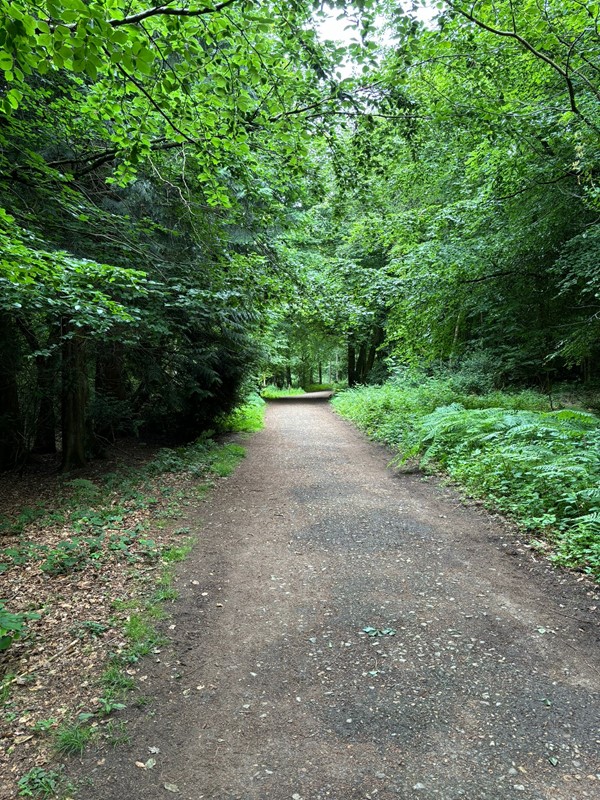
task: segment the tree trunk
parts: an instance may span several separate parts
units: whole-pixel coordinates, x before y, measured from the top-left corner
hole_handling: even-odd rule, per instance
[[[25,454],[25,446],[23,422],[20,409],[17,378],[19,365],[19,349],[16,342],[17,336],[16,328],[11,318],[5,314],[0,314],[0,470],[12,469],[19,464]]]
[[[366,370],[366,374],[369,374],[373,368],[375,363],[379,346],[384,342],[384,330],[378,326],[375,328],[373,340],[368,352]]]
[[[65,471],[86,465],[86,412],[88,393],[88,381],[86,372],[85,351],[85,344],[82,336],[76,335],[64,342],[62,352],[62,469]]]
[[[351,337],[348,341],[347,349],[348,355],[348,386],[351,387],[356,384],[356,353],[354,343]]]
[[[367,346],[365,343],[361,343],[359,347],[359,353],[356,368],[356,381],[362,384],[366,382],[367,371]]]

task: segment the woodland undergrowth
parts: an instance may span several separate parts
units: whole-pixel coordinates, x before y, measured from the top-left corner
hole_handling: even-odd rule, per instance
[[[100,741],[115,745],[127,740],[126,722],[115,716],[129,703],[150,703],[139,680],[140,659],[161,647],[165,635],[155,626],[168,615],[168,603],[176,598],[174,563],[185,559],[202,530],[196,528],[193,507],[209,495],[213,482],[232,473],[245,451],[238,443],[206,436],[187,446],[150,451],[143,456],[132,444],[126,458],[106,469],[67,475],[35,476],[37,504],[19,503],[19,495],[6,490],[0,521],[0,577],[2,581],[0,615],[0,800],[17,797],[61,797],[73,794],[59,762],[67,755],[80,753],[88,744]],[[219,420],[219,433],[253,431],[261,428],[264,402],[256,396]],[[25,494],[26,477],[14,476],[15,487]]]
[[[508,515],[530,532],[533,545],[545,551],[556,564],[581,570],[600,580],[600,418],[586,411],[569,409],[551,410],[546,396],[530,390],[511,393],[498,391],[476,394],[461,393],[449,379],[427,379],[419,384],[390,382],[380,386],[359,387],[339,394],[332,401],[336,411],[353,422],[373,438],[392,446],[396,453],[395,463],[400,466],[415,460],[424,469],[442,469],[472,496],[482,498],[488,506]]]

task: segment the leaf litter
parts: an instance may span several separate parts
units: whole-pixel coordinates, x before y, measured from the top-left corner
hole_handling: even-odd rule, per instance
[[[195,494],[199,483],[206,484],[206,474],[173,472],[141,477],[143,470],[156,455],[158,450],[132,442],[107,461],[78,472],[75,481],[57,474],[53,464],[42,471],[21,475],[7,473],[0,476],[0,520],[5,526],[0,532],[0,596],[12,614],[35,610],[40,616],[27,622],[27,633],[0,654],[0,800],[14,800],[17,780],[33,768],[55,768],[56,762],[52,735],[63,722],[89,722],[100,732],[108,720],[99,715],[100,677],[111,657],[123,653],[129,645],[123,628],[132,612],[143,607],[148,585],[154,585],[162,568],[161,553],[170,547],[182,544],[181,529],[170,521],[179,517],[187,495]],[[82,488],[90,494],[89,517],[99,510],[94,491],[109,470],[140,471],[139,490],[129,499],[120,495],[118,483],[103,501],[104,530],[102,548],[86,550],[87,557],[57,573],[41,567],[48,562],[48,553],[65,554],[65,541],[82,537],[56,508],[71,508]],[[126,550],[107,546],[128,531],[142,531],[138,537],[128,537]],[[18,530],[7,529],[6,521],[22,521]],[[137,677],[138,667],[132,663],[126,675]],[[151,757],[141,766],[151,770],[157,762]],[[111,709],[124,708],[124,704],[112,703]],[[168,791],[179,791],[174,784],[168,784]],[[149,748],[150,753],[158,753],[160,748]]]

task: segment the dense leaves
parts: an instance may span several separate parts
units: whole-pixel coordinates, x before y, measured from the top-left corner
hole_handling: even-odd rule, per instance
[[[290,223],[290,211],[308,191],[304,176],[309,168],[309,142],[344,108],[358,109],[362,88],[353,97],[337,69],[345,50],[316,38],[309,4],[272,2],[170,3],[158,6],[114,1],[53,0],[41,3],[1,2],[0,59],[3,124],[0,130],[0,268],[0,336],[14,346],[0,358],[2,448],[0,467],[19,466],[30,450],[53,451],[60,430],[64,468],[76,467],[118,433],[140,433],[191,438],[234,405],[265,347],[259,341],[269,329],[275,300],[289,295],[290,275],[281,268],[274,237]],[[356,56],[367,58],[368,48],[357,44]]]
[[[117,433],[140,432],[190,437],[233,404],[251,374],[280,385],[379,382],[399,365],[442,364],[486,375],[486,387],[535,384],[547,391],[559,380],[594,380],[599,373],[598,174],[600,136],[597,7],[579,3],[441,3],[425,12],[386,2],[333,3],[353,37],[344,47],[317,34],[319,3],[235,0],[216,3],[47,0],[4,2],[0,46],[4,119],[0,131],[1,337],[15,346],[0,357],[3,396],[0,420],[7,442],[1,465],[18,465],[30,449],[52,449],[55,433],[61,430],[65,464],[79,463]]]

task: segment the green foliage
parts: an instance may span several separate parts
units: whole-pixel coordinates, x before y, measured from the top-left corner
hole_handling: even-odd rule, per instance
[[[299,387],[280,388],[273,385],[268,385],[261,390],[261,397],[267,399],[276,399],[282,397],[290,397],[299,396],[305,394],[305,390]]]
[[[38,619],[40,615],[34,612],[22,612],[12,613],[7,610],[5,605],[5,601],[0,600],[0,652],[8,649],[13,642],[21,637],[27,630],[26,625],[27,621]]]
[[[247,398],[245,402],[235,408],[227,414],[217,417],[216,422],[217,430],[225,432],[244,432],[251,433],[262,429],[264,425],[264,418],[265,404],[263,399],[258,394],[254,393]]]
[[[162,560],[166,563],[176,563],[185,560],[191,550],[191,546],[173,546],[162,551],[161,556]]]
[[[103,696],[98,699],[98,713],[105,717],[116,711],[123,710],[127,707],[122,703],[114,700],[114,694],[120,695],[121,690],[117,689],[115,691],[111,690],[109,692],[109,696]],[[133,686],[126,686],[127,690]]]
[[[414,435],[420,420],[438,407],[458,403],[469,409],[476,409],[500,407],[512,409],[546,410],[549,406],[547,398],[540,394],[529,390],[511,393],[496,391],[481,395],[463,393],[457,390],[454,377],[425,379],[417,372],[414,377],[406,376],[396,382],[389,382],[381,386],[362,387],[338,393],[332,400],[333,406],[340,414],[353,420],[361,429],[374,438],[410,451]]]
[[[331,391],[335,388],[333,384],[307,384],[304,388],[307,393],[314,392]]]
[[[245,456],[245,449],[241,445],[230,443],[223,446],[215,452],[210,467],[211,472],[220,477],[226,477],[232,474],[239,463]]]
[[[55,728],[58,724],[58,720],[55,718],[49,718],[47,719],[41,719],[36,722],[33,727],[33,730],[37,732],[47,732]]]
[[[147,643],[149,647],[157,641],[157,635],[154,628],[142,614],[131,614],[124,627],[124,632],[127,639],[134,644]]]
[[[97,482],[82,478],[66,482],[67,495],[62,502],[65,510],[61,517],[68,523],[73,534],[52,547],[27,540],[0,550],[0,574],[31,561],[37,562],[44,573],[53,577],[91,568],[108,558],[122,559],[131,563],[142,560],[156,561],[163,555],[155,541],[144,536],[146,525],[136,521],[132,528],[127,527],[128,516],[140,508],[146,508],[157,501],[146,490],[147,480],[166,472],[179,472],[198,477],[229,475],[244,455],[244,449],[240,445],[230,444],[223,445],[203,437],[192,445],[175,449],[164,449],[144,467],[136,471],[126,470],[119,474],[109,473]],[[8,646],[23,628],[25,619],[36,619],[34,614],[11,615],[0,605],[0,642]],[[56,519],[57,512],[39,507],[33,510],[26,510],[17,515],[16,522],[7,519],[6,524],[11,533],[24,530],[30,522],[41,520],[51,522]],[[179,513],[177,504],[171,504],[166,516],[172,517]],[[91,621],[88,628],[82,627],[91,634],[95,632]],[[262,401],[255,406],[262,413]],[[120,499],[115,503],[115,493]]]
[[[87,620],[78,624],[71,629],[71,632],[81,638],[85,637],[86,635],[92,638],[96,638],[99,637],[109,629],[108,625],[91,620]]]
[[[134,688],[135,684],[134,679],[126,675],[119,664],[115,662],[108,667],[101,678],[100,683],[104,690],[103,700],[110,700],[120,696],[125,692]],[[106,703],[102,709],[104,713],[108,713],[106,710]]]
[[[73,789],[73,786],[65,780],[61,772],[57,770],[47,770],[41,767],[34,767],[21,777],[17,782],[18,790],[18,797],[33,798],[40,800],[50,800],[50,798],[56,798]]]
[[[60,542],[57,546],[49,550],[47,555],[40,567],[42,571],[53,576],[60,575],[83,569],[90,563],[100,559],[103,554],[101,536],[83,538],[74,538]]]
[[[80,722],[64,723],[56,730],[54,737],[54,745],[56,752],[61,754],[78,755],[82,754],[86,746],[94,737],[94,729],[90,726],[85,725]]]
[[[103,734],[108,744],[113,747],[117,747],[121,745],[125,745],[130,743],[131,738],[127,730],[127,726],[125,720],[109,720],[105,728]]]
[[[396,447],[400,463],[418,455],[422,467],[434,461],[472,494],[483,497],[496,509],[512,515],[530,530],[544,533],[555,544],[553,558],[559,564],[580,568],[600,578],[600,541],[598,521],[600,517],[600,420],[592,414],[571,410],[548,411],[544,396],[530,392],[511,394],[494,392],[483,395],[462,395],[454,391],[450,380],[437,379],[415,386],[393,384],[356,389],[337,395],[332,402],[337,411],[355,422],[370,435]]]
[[[0,682],[0,707],[3,707],[9,702],[11,693],[13,680],[16,676],[11,673],[6,674]]]

